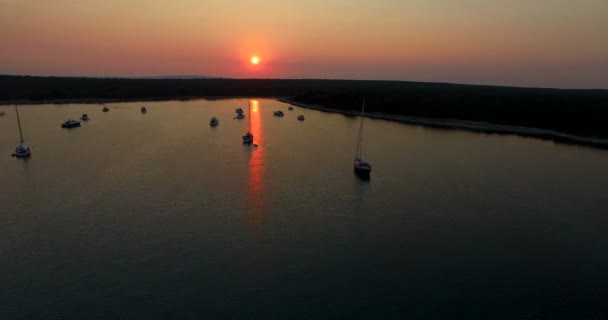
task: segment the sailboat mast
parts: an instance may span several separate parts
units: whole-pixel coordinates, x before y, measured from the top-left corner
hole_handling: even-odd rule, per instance
[[[362,156],[362,148],[363,128],[363,120],[364,116],[365,100],[363,100],[362,107],[362,109],[360,117],[361,117],[360,121],[360,125],[358,138],[357,151],[357,158],[361,158]]]
[[[20,119],[17,106],[15,104],[15,109],[17,117],[19,131],[20,135],[21,143],[25,142],[24,141],[24,140],[21,127],[20,120]]]

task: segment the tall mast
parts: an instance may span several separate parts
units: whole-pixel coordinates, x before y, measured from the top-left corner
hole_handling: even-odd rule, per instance
[[[19,131],[20,135],[21,143],[25,142],[24,141],[24,140],[21,127],[19,115],[17,105],[15,105],[15,109],[17,117]]]
[[[362,148],[363,128],[363,123],[364,113],[365,103],[365,99],[363,99],[361,115],[359,116],[361,117],[360,122],[360,126],[358,138],[357,151],[357,158],[361,159],[362,153]]]

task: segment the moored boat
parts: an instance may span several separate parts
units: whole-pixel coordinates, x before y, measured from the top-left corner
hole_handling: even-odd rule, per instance
[[[147,111],[146,107],[141,107],[140,111],[142,112],[140,113],[146,113]]]
[[[253,141],[253,134],[252,134],[249,132],[246,133],[246,134],[242,136],[243,143],[246,144],[251,144]]]
[[[273,112],[274,116],[283,117],[284,115],[284,113],[282,111],[278,110],[279,111],[275,111]]]
[[[16,148],[14,153],[13,154],[14,157],[21,158],[26,158],[30,156],[31,154],[30,148],[26,144],[22,142]]]
[[[79,127],[81,124],[81,122],[77,120],[69,119],[68,119],[62,123],[61,126],[63,128],[72,128]]]
[[[81,120],[86,121],[90,120],[89,116],[85,113],[86,114],[83,114],[80,118]]]
[[[251,132],[251,116],[249,118],[248,128],[249,127],[247,132],[246,134],[242,136],[242,140],[243,144],[252,144],[253,142],[254,137],[252,133]],[[249,104],[249,111],[251,115],[251,103],[251,101]],[[238,115],[242,115],[242,113],[241,113]]]
[[[297,120],[302,121],[306,120],[305,119],[304,115],[298,115],[297,118]]]
[[[210,121],[210,125],[211,127],[215,127],[219,124],[219,120],[215,117],[212,117]]]
[[[361,115],[361,119],[358,138],[357,144],[357,148],[355,157],[354,162],[354,170],[355,174],[362,178],[367,179],[369,178],[372,168],[371,164],[363,159],[362,153],[363,141],[363,129],[364,113],[365,101],[363,101]]]
[[[24,143],[23,133],[22,130],[17,106],[15,106],[15,110],[17,117],[18,126],[20,135],[20,143],[16,148],[12,156],[19,158],[27,158],[31,155],[31,151],[29,146]]]

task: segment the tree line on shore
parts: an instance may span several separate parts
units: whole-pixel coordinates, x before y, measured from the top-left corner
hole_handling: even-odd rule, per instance
[[[148,79],[0,76],[0,102],[8,103],[47,102],[71,100],[101,100],[112,101],[146,99],[180,99],[224,97],[279,97],[302,103],[344,110],[360,110],[362,98],[366,98],[366,111],[431,118],[479,121],[497,124],[533,127],[592,137],[608,138],[608,90],[585,90],[511,87],[394,81],[287,79]]]

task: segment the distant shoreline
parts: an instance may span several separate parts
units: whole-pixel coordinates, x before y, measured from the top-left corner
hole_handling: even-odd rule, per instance
[[[131,79],[21,76],[0,75],[0,104],[67,104],[71,103],[106,104],[124,102],[167,101],[187,101],[195,99],[255,98],[282,99],[321,110],[350,114],[357,111],[363,97],[367,101],[366,109],[371,117],[441,128],[456,128],[491,133],[516,134],[604,148],[608,146],[608,128],[604,122],[608,117],[608,90],[528,88],[401,81],[287,79]]]
[[[433,128],[452,129],[457,129],[483,133],[498,134],[509,134],[527,137],[539,138],[545,140],[550,140],[559,143],[582,145],[604,149],[608,149],[608,139],[594,138],[574,135],[551,130],[518,126],[502,125],[476,121],[471,121],[455,119],[438,119],[399,115],[375,112],[365,114],[366,117],[416,125],[420,125]],[[317,110],[323,112],[338,113],[350,116],[359,116],[359,112],[355,111],[329,108],[323,106],[307,104],[287,99],[277,98],[278,101],[300,107]]]
[[[604,149],[608,149],[608,139],[579,136],[551,130],[518,126],[493,124],[485,122],[454,119],[440,119],[398,115],[379,112],[366,113],[366,117],[434,128],[464,130],[483,133],[496,134],[509,134],[527,137],[532,137],[561,143],[581,145]],[[189,97],[176,96],[172,97],[136,98],[107,99],[93,98],[89,99],[85,98],[35,101],[28,100],[10,101],[0,101],[0,105],[30,105],[53,104],[70,104],[74,103],[91,104],[119,103],[130,102],[175,101],[206,100],[235,99],[241,99],[252,98],[248,96],[193,96]],[[337,113],[349,116],[360,116],[358,111],[338,109],[303,103],[280,97],[255,97],[262,99],[273,99],[288,104],[304,108],[312,109],[324,112]]]
[[[31,105],[54,104],[71,104],[75,103],[82,104],[97,104],[114,103],[137,102],[169,101],[180,101],[203,100],[241,99],[248,99],[252,96],[193,96],[189,97],[177,96],[171,97],[136,98],[122,98],[116,99],[94,98],[81,98],[67,99],[45,100],[39,100],[35,101],[29,100],[0,101],[0,106],[7,105]],[[274,99],[279,100],[282,98],[276,97],[255,97],[258,99]]]

